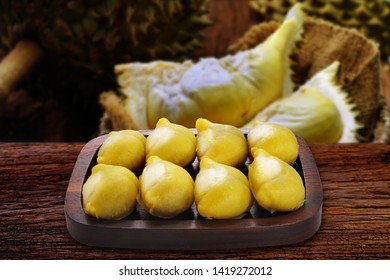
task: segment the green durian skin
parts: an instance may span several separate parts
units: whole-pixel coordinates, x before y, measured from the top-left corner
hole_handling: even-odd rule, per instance
[[[321,18],[342,26],[347,27],[355,28],[359,30],[369,38],[374,40],[380,44],[381,54],[383,59],[387,59],[390,55],[390,31],[389,27],[390,21],[390,2],[386,0],[365,1],[357,0],[325,1],[327,0],[307,0],[301,1],[303,10],[309,15]],[[282,20],[287,10],[299,0],[276,1],[272,0],[249,0],[249,4],[252,9],[260,14],[264,20]]]

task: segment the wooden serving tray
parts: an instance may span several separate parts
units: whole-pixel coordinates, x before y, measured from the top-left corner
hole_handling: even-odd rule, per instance
[[[257,206],[255,201],[249,212],[242,219],[219,220],[207,220],[199,216],[194,205],[190,209],[173,219],[159,219],[148,214],[138,205],[135,211],[127,218],[117,221],[101,220],[85,214],[82,205],[82,187],[96,162],[97,151],[108,135],[104,135],[96,138],[87,143],[80,152],[70,179],[65,199],[65,214],[68,231],[73,238],[86,245],[103,247],[163,250],[203,250],[249,248],[282,245],[297,243],[307,239],[315,234],[321,223],[323,194],[321,182],[316,164],[311,152],[306,142],[298,137],[299,149],[299,156],[293,166],[300,174],[304,180],[306,191],[306,199],[304,205],[297,211],[285,213],[271,214]],[[189,172],[195,175],[199,162],[195,161],[189,168]],[[146,137],[152,131],[141,131]],[[242,172],[246,172],[248,161]],[[247,130],[243,130],[244,134],[247,135]]]

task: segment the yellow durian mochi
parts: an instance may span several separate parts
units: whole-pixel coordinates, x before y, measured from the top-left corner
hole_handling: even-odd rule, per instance
[[[127,168],[120,166],[102,164],[98,164],[93,167],[90,176],[82,187],[82,198],[84,211],[88,214],[97,218],[112,220],[117,220],[125,217],[131,214],[136,205],[136,201],[139,189],[139,182],[136,176]]]
[[[262,149],[266,151],[270,154],[277,157],[282,160],[290,164],[294,163],[298,155],[299,150],[299,146],[295,135],[289,128],[276,124],[266,122],[256,121],[255,125],[248,131],[247,137],[248,145],[251,157],[253,158],[254,154],[257,149]]]
[[[247,158],[247,144],[246,139],[242,131],[238,128],[231,125],[214,123],[204,118],[199,118],[196,122],[196,128],[198,132],[197,138],[196,151],[199,161],[206,157],[207,157],[217,162],[235,167],[239,167],[244,164]]]
[[[253,195],[258,204],[258,205],[272,213],[275,212],[284,212],[297,210],[302,206],[305,200],[305,188],[301,177],[297,171],[292,166],[276,157],[271,155],[264,150],[258,149],[254,156],[254,161],[248,166],[248,174],[249,184]]]
[[[192,131],[184,126],[172,123],[166,118],[161,118],[157,123],[155,130],[147,137],[146,144],[146,157],[147,159],[153,156],[157,156],[164,160],[166,160],[183,167],[191,163],[195,159],[196,153],[196,137]]]
[[[97,161],[98,163],[123,166],[135,172],[141,168],[144,164],[145,160],[145,147],[146,139],[144,135],[137,131],[133,130],[122,130],[120,131],[113,131],[109,133],[106,139],[103,143],[98,152]]]
[[[147,160],[147,164],[140,178],[140,193],[138,199],[139,203],[152,215],[162,218],[172,218],[190,208],[193,203],[194,197],[194,182],[190,174],[182,167],[160,158],[156,156],[152,156]]]
[[[206,219],[225,219],[240,218],[251,208],[253,201],[248,180],[242,172],[234,167],[218,163],[208,158],[203,158],[200,163],[200,171],[196,177],[195,182],[195,187],[194,191],[195,197],[195,203],[199,214]]]

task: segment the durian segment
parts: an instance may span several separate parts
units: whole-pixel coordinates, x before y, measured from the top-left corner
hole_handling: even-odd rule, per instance
[[[186,61],[181,64],[170,62],[157,61],[149,63],[134,63],[117,65],[115,69],[121,91],[126,99],[125,104],[131,117],[135,122],[139,129],[146,129],[154,127],[160,117],[165,117],[175,123],[190,127],[194,127],[196,119],[205,118],[217,123],[227,123],[238,127],[243,125],[253,118],[259,111],[281,96],[291,88],[292,83],[290,78],[289,57],[296,43],[301,37],[303,16],[298,3],[288,14],[285,20],[277,31],[264,42],[253,49],[226,56],[220,59],[212,58],[204,58],[198,62]]]
[[[164,160],[166,160],[183,167],[193,162],[196,156],[196,138],[194,133],[189,129],[183,126],[171,122],[165,118],[161,118],[157,123],[155,130],[146,138],[146,160],[152,156],[157,156]]]
[[[355,106],[349,98],[347,94],[340,86],[336,84],[336,77],[340,63],[336,61],[320,72],[319,72],[290,96],[278,100],[259,113],[246,127],[250,127],[254,125],[255,120],[259,120],[278,124],[287,127],[310,143],[319,142],[329,143],[342,142],[358,142],[358,130],[361,126],[357,120],[358,113],[355,109]]]
[[[148,114],[153,114],[153,110],[166,109],[175,110],[167,106],[171,103],[161,104],[161,99],[154,99],[149,100],[149,92],[155,88],[158,93],[160,88],[168,87],[172,84],[178,83],[184,72],[194,63],[187,61],[181,63],[162,61],[154,61],[149,63],[132,63],[120,64],[115,66],[115,73],[117,77],[117,81],[120,86],[120,90],[124,98],[123,105],[134,122],[137,129],[150,129],[154,128],[158,121]],[[167,117],[176,123],[166,112],[161,112],[161,116]],[[177,97],[174,93],[171,98]],[[172,106],[176,103],[172,101]],[[149,122],[148,119],[154,119]]]
[[[103,143],[98,152],[97,161],[99,163],[123,166],[129,169],[134,172],[140,169],[144,165],[145,161],[145,147],[146,139],[144,135],[137,131],[131,130],[122,130],[120,131],[113,131],[109,133],[106,139]]]
[[[86,213],[97,218],[113,220],[119,220],[131,214],[135,208],[139,189],[139,182],[136,176],[127,168],[120,166],[101,164],[97,164],[92,169],[92,173],[83,186],[82,191],[82,195],[83,207]]]
[[[231,125],[214,123],[200,117],[196,122],[196,128],[198,132],[196,147],[196,153],[200,161],[201,160],[206,157],[220,163],[236,167],[242,166],[245,162],[247,158],[247,144],[246,139],[242,131],[238,128]]]
[[[239,170],[230,166],[218,163],[208,158],[203,158],[200,163],[200,171],[195,180],[195,187],[194,191],[195,195],[195,203],[199,214],[206,219],[226,219],[241,218],[251,207],[253,200],[249,186],[248,178]]]
[[[275,212],[284,212],[297,210],[304,204],[305,198],[305,188],[301,177],[297,171],[292,166],[276,157],[272,156],[264,150],[258,149],[254,156],[254,161],[248,166],[248,178],[251,191],[258,205],[272,213]]]
[[[194,197],[194,181],[188,172],[183,168],[168,161],[163,160],[156,156],[152,156],[147,160],[147,164],[140,178],[140,192],[138,200],[141,205],[152,215],[162,218],[171,218],[189,209],[193,203]]]
[[[296,136],[291,130],[283,126],[276,124],[258,121],[257,121],[253,127],[249,130],[247,137],[248,145],[252,159],[257,149],[262,149],[266,151],[270,154],[286,162],[291,165],[294,163],[298,155],[299,148]]]

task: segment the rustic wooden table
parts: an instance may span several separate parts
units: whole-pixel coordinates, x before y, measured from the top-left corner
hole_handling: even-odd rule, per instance
[[[69,235],[66,225],[64,211],[64,200],[69,180],[78,155],[85,143],[0,143],[0,259],[186,259],[390,259],[390,145],[378,144],[316,144],[310,146],[318,166],[324,193],[322,223],[316,234],[308,240],[293,245],[250,249],[199,251],[166,251],[95,248],[80,244]]]

